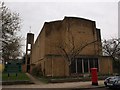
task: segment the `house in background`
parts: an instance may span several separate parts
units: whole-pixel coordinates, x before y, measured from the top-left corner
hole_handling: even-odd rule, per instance
[[[100,29],[98,29],[97,30],[95,21],[90,20],[82,18],[72,17],[66,17],[62,20],[49,22],[45,22],[43,27],[34,44],[34,35],[30,33],[28,33],[27,37],[28,39],[31,38],[27,43],[27,45],[26,52],[30,51],[30,56],[29,61],[27,58],[26,61],[26,68],[27,72],[31,72],[34,67],[37,67],[41,69],[43,73],[44,76],[67,76],[74,75],[89,74],[90,72],[90,68],[98,68],[98,72],[101,74],[108,74],[113,73],[112,65],[112,61],[110,57],[104,57],[102,54],[101,36]],[[69,62],[66,55],[65,56],[64,50],[66,51],[66,52],[69,56],[75,54],[70,54],[75,50],[80,52],[75,56],[75,57],[73,61],[72,61],[70,65]],[[28,44],[30,44],[30,48],[28,50]],[[90,42],[95,42],[93,43]],[[80,48],[83,47],[82,49]],[[73,51],[72,48],[74,49]]]

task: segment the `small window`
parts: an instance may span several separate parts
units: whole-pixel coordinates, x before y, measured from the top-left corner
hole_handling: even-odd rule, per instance
[[[28,56],[29,55],[31,51],[27,51]]]
[[[28,44],[28,49],[31,49],[31,44]]]

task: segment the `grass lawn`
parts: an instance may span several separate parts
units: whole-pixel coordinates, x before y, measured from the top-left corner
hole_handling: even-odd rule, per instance
[[[14,80],[19,81],[26,80],[30,80],[27,76],[26,74],[21,72],[22,73],[17,73],[17,75],[16,77],[16,73],[10,73],[8,78],[8,73],[2,73],[2,81],[16,81]]]

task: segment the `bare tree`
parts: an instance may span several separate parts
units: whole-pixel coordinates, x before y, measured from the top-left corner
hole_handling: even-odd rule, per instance
[[[119,72],[120,70],[119,71],[120,65],[120,37],[119,39],[115,38],[111,38],[113,39],[105,40],[103,42],[103,49],[104,55],[108,55],[109,56],[113,59],[113,67],[115,72]]]
[[[86,41],[82,42],[80,42],[76,44],[75,39],[72,32],[68,30],[67,33],[68,31],[67,41],[65,40],[60,40],[55,43],[57,44],[54,44],[56,48],[61,52],[58,53],[62,56],[64,57],[62,58],[66,58],[64,59],[68,61],[69,68],[69,72],[71,75],[71,65],[72,61],[74,61],[79,54],[80,56],[81,51],[88,46],[99,41],[96,40],[91,42],[86,42],[88,41],[84,42]]]
[[[111,56],[113,60],[120,60],[120,55],[119,57],[120,53],[120,37],[119,39],[113,38],[114,39],[104,40],[103,43],[103,51],[105,55]]]

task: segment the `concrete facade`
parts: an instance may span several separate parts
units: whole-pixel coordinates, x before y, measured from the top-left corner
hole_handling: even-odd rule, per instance
[[[76,57],[76,64],[72,65],[74,74],[75,73],[84,74],[85,72],[90,73],[89,69],[96,66],[97,65],[97,69],[98,67],[100,73],[107,74],[108,72],[111,73],[113,72],[112,68],[111,59],[106,57],[107,58],[102,57],[101,37],[100,29],[98,29],[97,30],[95,21],[92,21],[87,19],[72,17],[66,17],[62,20],[50,22],[45,22],[43,27],[35,42],[32,46],[32,48],[30,56],[30,63],[31,67],[30,68],[31,70],[35,67],[41,68],[44,75],[47,76],[70,76],[69,69],[69,63],[65,57],[64,56],[63,58],[64,54],[60,48],[57,47],[64,47],[67,53],[70,53],[73,47],[73,45],[76,50],[82,47],[84,47],[79,53]],[[108,60],[110,63],[109,69],[110,70],[106,69],[107,65],[105,67],[105,65]],[[97,60],[97,64],[93,65],[92,67],[90,63],[92,60],[94,64],[94,59]],[[82,70],[81,72],[79,68],[82,68]],[[83,62],[86,60],[88,62]],[[86,63],[88,65],[85,67]],[[78,67],[78,70],[75,70],[77,69]],[[95,43],[90,43],[93,42]],[[75,67],[76,69],[74,70]],[[81,60],[81,64],[80,62]],[[76,66],[77,64],[77,68]],[[87,66],[87,70],[86,68]]]

